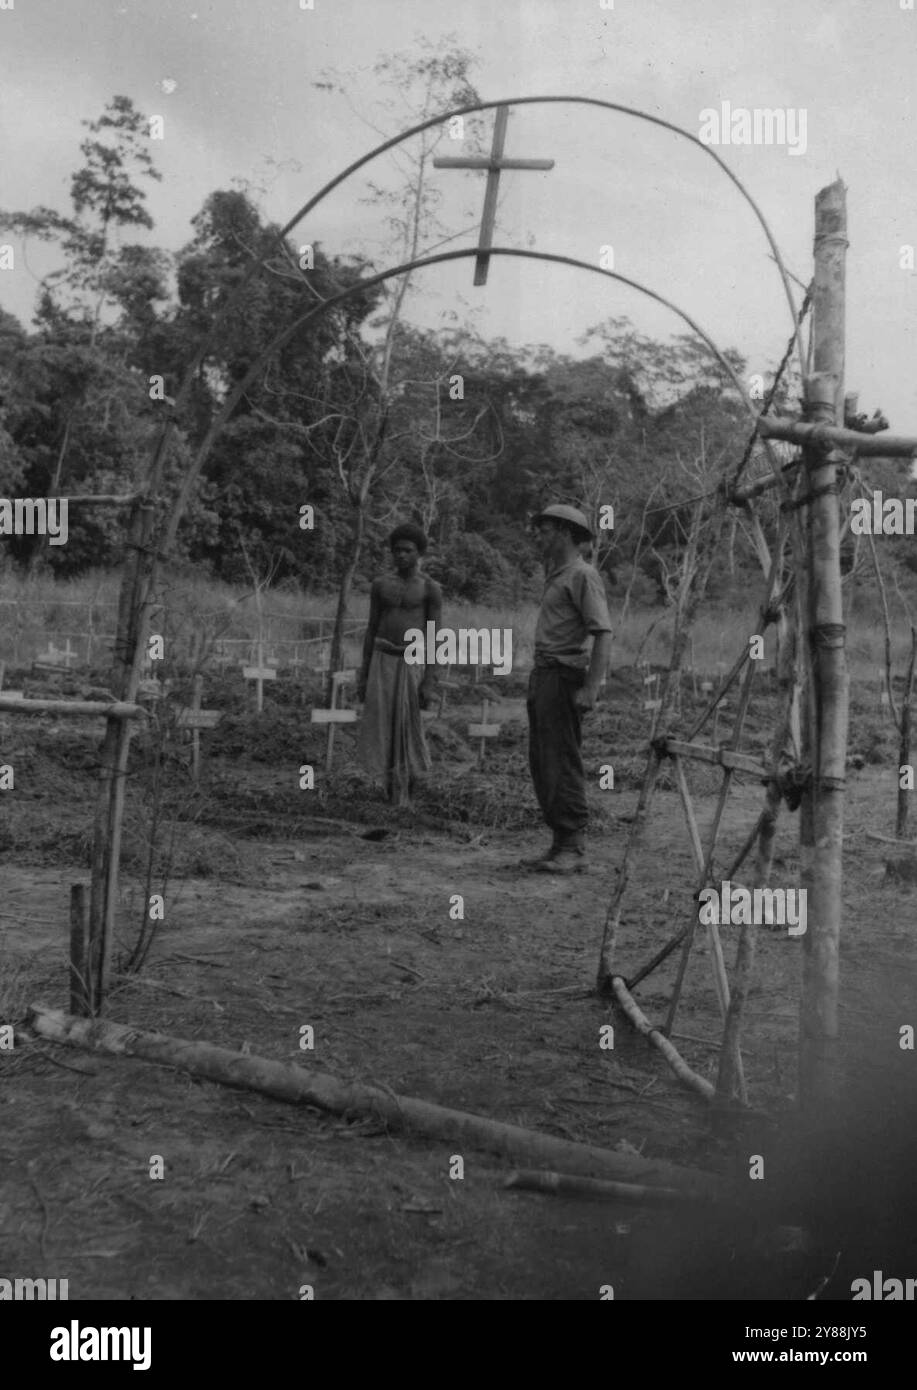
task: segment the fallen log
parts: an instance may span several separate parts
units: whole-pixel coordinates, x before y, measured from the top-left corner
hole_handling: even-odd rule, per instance
[[[106,718],[131,719],[148,718],[148,711],[133,703],[116,701],[109,703],[87,700],[21,699],[0,693],[0,711],[23,714],[50,714],[63,717],[97,716]],[[65,668],[61,668],[62,674],[73,674]]]
[[[605,1198],[651,1205],[681,1202],[686,1198],[685,1192],[678,1189],[591,1178],[550,1171],[532,1170],[517,1170],[510,1174],[503,1184],[504,1188],[526,1190],[551,1194]]]
[[[176,1068],[223,1084],[253,1090],[282,1101],[312,1105],[336,1114],[362,1114],[381,1118],[394,1127],[408,1129],[456,1146],[464,1143],[511,1159],[576,1173],[681,1189],[686,1196],[711,1198],[719,1194],[720,1180],[707,1172],[681,1168],[666,1161],[616,1153],[543,1134],[358,1083],[345,1083],[331,1074],[241,1053],[204,1042],[194,1042],[99,1020],[78,1018],[35,1004],[28,1009],[27,1023],[34,1033],[46,1039],[91,1050],[135,1057]]]
[[[612,990],[619,1005],[637,1031],[644,1035],[661,1052],[679,1080],[711,1101],[715,1098],[715,1087],[691,1069],[670,1041],[658,1029],[651,1025],[629,992],[622,977],[615,975],[612,979]]]

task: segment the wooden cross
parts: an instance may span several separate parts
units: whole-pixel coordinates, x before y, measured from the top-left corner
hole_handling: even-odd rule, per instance
[[[487,170],[487,178],[484,205],[475,265],[474,286],[486,284],[489,262],[488,250],[492,244],[500,173],[505,169],[549,170],[554,167],[554,161],[543,159],[504,159],[503,154],[509,110],[507,106],[497,106],[491,153],[489,157],[434,157],[434,167]]]
[[[199,781],[200,765],[200,729],[205,728],[214,728],[220,721],[223,712],[216,710],[206,710],[201,708],[203,685],[203,676],[198,674],[193,677],[192,688],[192,702],[190,707],[182,709],[178,712],[177,722],[179,727],[191,731],[192,751],[192,778],[195,783]]]
[[[49,639],[48,650],[35,658],[34,666],[55,673],[69,673],[71,663],[79,660],[79,653],[71,648],[70,638],[66,637],[66,649],[57,649]]]
[[[277,670],[275,665],[265,665],[263,653],[263,644],[260,640],[257,644],[257,664],[253,666],[243,666],[243,678],[247,681],[253,679],[256,683],[256,709],[259,714],[263,711],[263,684],[265,680],[277,680]]]
[[[479,764],[483,767],[485,754],[486,740],[498,736],[501,728],[499,724],[488,723],[488,715],[489,703],[485,697],[482,701],[482,715],[481,722],[469,724],[468,731],[470,736],[479,738]]]
[[[335,732],[337,724],[355,722],[358,714],[354,709],[339,708],[337,704],[338,693],[342,685],[355,679],[356,670],[346,670],[333,673],[332,680],[331,708],[313,708],[311,715],[311,723],[325,723],[328,727],[326,754],[326,772],[330,773],[333,761],[333,749]]]

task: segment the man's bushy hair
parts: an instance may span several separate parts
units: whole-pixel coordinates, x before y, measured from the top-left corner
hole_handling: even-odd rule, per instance
[[[393,530],[388,539],[389,546],[392,550],[399,541],[409,541],[416,546],[420,554],[424,554],[428,546],[428,539],[420,527],[411,523],[402,523]]]

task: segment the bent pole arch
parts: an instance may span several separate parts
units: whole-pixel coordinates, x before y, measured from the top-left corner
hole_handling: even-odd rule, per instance
[[[193,486],[217,438],[245,393],[260,373],[268,360],[299,330],[343,301],[389,279],[437,264],[477,256],[478,247],[443,252],[415,259],[365,278],[314,305],[279,332],[264,349],[226,398],[198,448],[185,474],[168,520],[162,549],[167,553],[171,550]],[[701,339],[732,381],[754,423],[758,421],[758,414],[739,375],[705,330],[685,311],[657,292],[630,278],[585,261],[559,254],[510,248],[490,247],[487,255],[551,262],[589,271],[621,283],[647,296],[675,313]]]
[[[277,239],[282,249],[286,237],[317,205],[354,173],[384,153],[425,130],[444,123],[455,117],[504,106],[516,106],[538,104],[577,104],[608,110],[644,121],[670,131],[697,146],[719,166],[749,205],[763,230],[782,282],[790,314],[798,359],[803,373],[805,368],[802,340],[788,275],[778,246],[769,225],[756,201],[726,162],[710,147],[689,131],[663,118],[621,104],[584,96],[528,96],[471,103],[448,110],[415,125],[384,141],[354,161],[331,179],[310,198],[279,231]],[[226,316],[240,300],[246,286],[262,267],[261,260],[254,260],[246,270],[229,300],[218,313],[214,322],[189,361],[175,398],[177,409],[185,403],[196,375],[209,345],[215,341]],[[162,432],[154,453],[150,474],[157,477],[161,467],[169,433],[167,429]]]
[[[789,277],[778,246],[768,223],[756,201],[740,179],[716,151],[686,129],[661,117],[621,104],[593,97],[559,95],[508,98],[472,103],[446,111],[415,125],[383,142],[353,162],[328,182],[299,209],[279,232],[281,241],[329,194],[354,173],[379,156],[406,140],[455,117],[504,106],[519,106],[533,104],[573,104],[589,106],[612,111],[644,121],[670,131],[698,147],[719,166],[749,205],[764,233],[781,278],[793,328],[800,368],[804,371],[805,358]]]

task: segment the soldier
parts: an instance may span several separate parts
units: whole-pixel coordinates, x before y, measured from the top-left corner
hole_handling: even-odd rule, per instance
[[[553,833],[553,843],[540,857],[522,860],[523,866],[557,874],[572,874],[584,868],[584,838],[588,814],[581,749],[582,715],[593,708],[610,658],[612,630],[602,578],[580,553],[581,544],[594,540],[586,517],[578,508],[551,504],[532,520],[545,566],[545,586],[535,631],[535,660],[530,679],[527,706],[529,725],[529,763],[535,790],[544,818]]]

